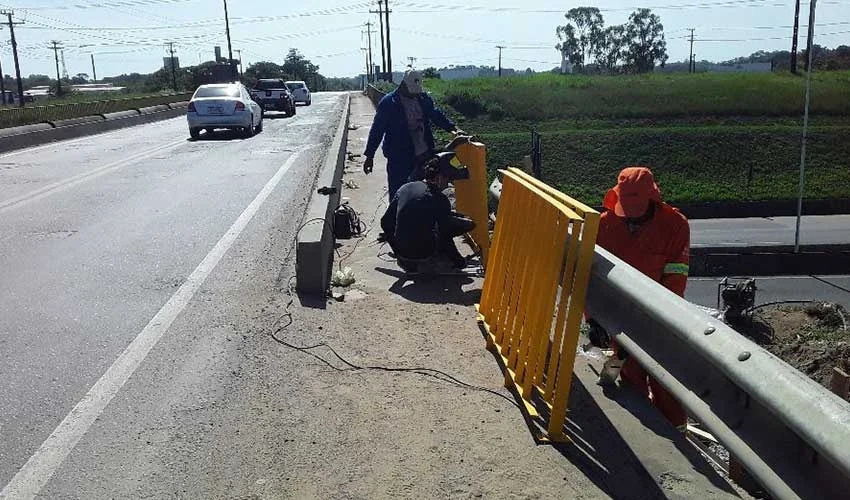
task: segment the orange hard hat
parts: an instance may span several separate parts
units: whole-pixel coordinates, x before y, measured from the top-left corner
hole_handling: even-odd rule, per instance
[[[611,210],[619,217],[637,218],[645,214],[651,201],[661,202],[661,194],[650,168],[637,166],[624,168],[619,174],[617,184],[607,192],[603,204],[606,209]]]

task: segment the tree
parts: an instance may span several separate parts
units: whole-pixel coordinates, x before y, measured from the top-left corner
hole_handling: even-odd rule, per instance
[[[627,69],[635,73],[643,73],[652,71],[657,63],[663,67],[668,58],[663,30],[663,26],[659,17],[652,13],[650,9],[641,8],[631,14],[625,30],[625,60]]]
[[[272,79],[276,78],[287,79],[292,75],[285,74],[283,67],[275,63],[266,61],[259,61],[248,66],[244,73],[245,84],[251,87],[260,79]]]
[[[428,78],[433,79],[439,79],[441,78],[440,74],[436,68],[434,67],[431,67],[424,69],[422,74],[423,78],[428,79]]]
[[[617,25],[606,28],[601,35],[601,40],[597,47],[595,55],[596,60],[602,70],[609,73],[615,73],[625,57],[626,41],[626,27],[623,25]]]
[[[283,72],[291,76],[297,80],[303,80],[309,84],[314,81],[318,73],[319,67],[313,64],[307,59],[295,48],[291,48],[288,53],[284,61],[282,68]],[[313,87],[318,86],[314,84]]]
[[[90,79],[88,74],[86,73],[80,73],[71,78],[71,83],[76,85],[83,84],[87,83]]]
[[[564,54],[567,47],[567,59],[581,70],[590,62],[590,57],[598,52],[602,39],[604,22],[603,17],[598,8],[592,7],[580,7],[569,10],[565,15],[568,24],[556,28],[556,34],[563,43],[559,49]]]

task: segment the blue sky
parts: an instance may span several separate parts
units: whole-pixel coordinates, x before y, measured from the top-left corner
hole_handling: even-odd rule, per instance
[[[634,8],[649,7],[663,19],[671,62],[688,58],[687,28],[697,28],[695,50],[698,59],[723,60],[760,50],[789,49],[794,0],[600,0],[593,2],[567,2],[552,0],[466,0],[462,3],[445,0],[390,0],[394,67],[401,68],[414,56],[418,67],[470,64],[497,64],[497,45],[504,45],[503,65],[517,68],[550,69],[559,63],[554,32],[568,8],[585,5],[601,8],[607,25],[623,23]],[[14,8],[16,20],[26,23],[16,28],[23,74],[55,74],[53,52],[46,47],[51,39],[63,42],[68,73],[91,73],[90,54],[95,53],[99,77],[132,72],[151,72],[162,65],[166,42],[173,41],[183,66],[212,58],[213,45],[221,45],[226,55],[222,0],[37,0],[5,3],[0,0],[2,8]],[[365,62],[360,48],[366,46],[365,23],[378,17],[367,12],[377,0],[229,0],[234,50],[240,49],[245,63],[267,60],[281,61],[289,47],[296,47],[321,67],[322,73],[331,76],[353,76],[361,72]],[[850,0],[819,0],[816,41],[825,46],[850,45]],[[14,72],[7,28],[0,34],[0,56],[5,74]],[[373,34],[374,58],[380,60],[378,33]],[[808,2],[802,7],[801,24],[807,24]],[[801,30],[801,45],[805,43],[805,30]]]

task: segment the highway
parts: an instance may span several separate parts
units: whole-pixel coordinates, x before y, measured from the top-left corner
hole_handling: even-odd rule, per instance
[[[795,240],[796,218],[792,217],[720,219],[691,220],[691,246],[696,247],[732,247],[793,245]],[[801,245],[850,244],[850,215],[834,215],[832,216],[807,216],[802,218],[801,227]]]
[[[199,471],[189,479],[175,464],[177,455],[192,455],[199,440],[217,427],[208,413],[217,401],[228,397],[228,385],[242,374],[232,361],[247,330],[234,322],[259,316],[261,303],[279,290],[283,263],[292,247],[315,176],[342,112],[343,94],[316,94],[311,107],[300,107],[295,118],[265,119],[265,131],[248,140],[221,131],[209,140],[190,141],[184,117],[0,155],[0,348],[0,486],[9,498],[126,498],[192,495],[187,485],[175,486],[176,477],[206,485],[204,491],[231,492],[232,478],[224,479],[216,463],[196,463]],[[159,471],[172,479],[152,483],[146,480]],[[233,443],[227,439],[212,439],[225,450]]]

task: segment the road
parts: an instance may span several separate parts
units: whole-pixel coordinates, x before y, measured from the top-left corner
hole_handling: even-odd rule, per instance
[[[756,278],[757,292],[757,304],[786,300],[812,300],[839,303],[850,311],[850,276],[794,276],[762,277]],[[686,292],[686,298],[690,301],[708,307],[717,307],[717,286],[721,278],[690,278]]]
[[[234,319],[258,314],[258,297],[276,292],[282,263],[291,247],[318,167],[342,112],[342,94],[316,94],[311,107],[300,107],[296,118],[266,119],[264,132],[249,140],[222,133],[209,140],[189,141],[185,119],[181,118],[0,155],[0,353],[0,484],[11,497],[86,498],[191,495],[188,481],[217,483],[228,492],[219,464],[197,462],[199,472],[179,488],[149,489],[146,479],[160,470],[183,478],[183,471],[173,469],[177,456],[191,454],[198,440],[214,431],[217,424],[207,414],[214,402],[228,396],[228,383],[241,377],[240,367],[225,363],[247,333],[233,324]],[[175,422],[190,413],[186,428]],[[233,441],[220,438],[218,446],[229,447]]]
[[[695,247],[727,247],[793,245],[795,237],[796,217],[777,217],[771,218],[721,219],[691,220],[691,244]],[[806,245],[839,244],[850,244],[850,215],[836,215],[832,216],[804,216],[801,225],[801,244]]]

